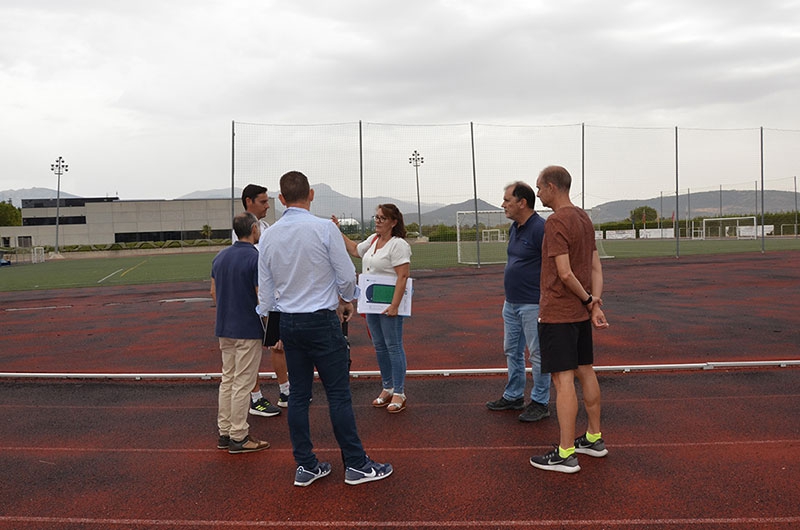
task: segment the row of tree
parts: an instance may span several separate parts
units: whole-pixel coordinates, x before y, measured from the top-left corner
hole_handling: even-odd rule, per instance
[[[22,226],[22,218],[21,209],[14,206],[10,198],[7,202],[0,202],[0,226]]]

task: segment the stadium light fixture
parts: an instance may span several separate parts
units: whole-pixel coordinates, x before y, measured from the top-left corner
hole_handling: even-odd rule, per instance
[[[68,166],[62,157],[58,157],[55,162],[56,163],[51,164],[51,169],[58,177],[56,210],[56,234],[54,251],[55,255],[59,253],[59,230],[60,208],[60,182],[62,174],[68,171]]]
[[[421,164],[424,163],[424,158],[419,154],[417,150],[414,150],[411,157],[409,157],[409,163],[413,165],[415,169],[416,185],[418,208],[418,237],[422,235],[421,209],[420,206],[420,197],[419,184],[418,169]]]

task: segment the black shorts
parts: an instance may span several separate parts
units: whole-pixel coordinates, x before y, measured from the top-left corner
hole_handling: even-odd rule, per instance
[[[591,321],[587,320],[582,322],[570,323],[539,323],[538,327],[539,341],[541,356],[541,373],[553,373],[577,369],[580,365],[593,365],[593,349]]]
[[[267,347],[273,347],[280,339],[280,312],[273,312],[269,312],[267,323],[264,332],[263,345]]]

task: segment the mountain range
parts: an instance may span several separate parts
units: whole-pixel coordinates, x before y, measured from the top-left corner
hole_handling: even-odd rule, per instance
[[[591,211],[591,218],[596,224],[630,219],[630,215],[633,210],[642,206],[651,207],[661,214],[662,218],[670,219],[674,211],[680,219],[700,217],[731,217],[761,213],[761,195],[752,190],[748,191],[736,190],[702,192],[679,195],[677,212],[674,195],[647,199],[625,200],[613,201],[594,206]],[[766,190],[764,194],[764,210],[771,213],[792,212],[796,210],[798,197],[794,192]]]
[[[761,209],[761,197],[754,191],[722,190],[679,195],[677,212],[680,219],[686,218],[688,206],[692,217],[714,217],[720,215],[720,204],[722,216],[752,215]],[[612,201],[594,206],[591,211],[592,222],[602,223],[629,219],[631,211],[644,205],[659,211],[664,218],[669,218],[676,209],[674,195],[647,199],[631,199]],[[312,213],[326,218],[332,214],[338,217],[361,219],[361,199],[340,194],[325,184],[312,185],[315,191],[315,199],[312,205]],[[420,203],[424,225],[446,224],[455,225],[456,211],[470,211],[475,207],[472,199],[455,204]],[[378,204],[393,202],[403,212],[406,224],[417,222],[417,203],[397,200],[387,197],[364,197],[364,218],[370,218]],[[770,212],[793,212],[797,207],[797,194],[785,191],[767,190],[764,194],[765,211]],[[19,208],[22,199],[55,198],[57,191],[47,188],[28,188],[24,189],[0,191],[0,201],[10,201]],[[196,191],[177,198],[187,199],[229,198],[231,192],[230,188]],[[478,198],[477,205],[478,210],[497,210],[501,208]],[[275,206],[277,215],[284,210],[282,205],[276,199]],[[78,196],[61,191],[61,197],[74,199]],[[237,188],[234,192],[238,198],[242,190]]]

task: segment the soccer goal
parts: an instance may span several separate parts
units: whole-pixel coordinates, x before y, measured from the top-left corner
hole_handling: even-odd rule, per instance
[[[457,258],[459,264],[478,265],[498,264],[507,262],[507,243],[511,220],[506,217],[504,210],[475,210],[471,211],[457,211],[456,216]],[[538,214],[546,219],[553,211],[550,210],[537,210]]]
[[[744,217],[714,218],[705,218],[702,220],[703,228],[700,239],[757,239],[757,233],[756,216],[746,216]]]
[[[482,235],[482,242],[505,242],[507,239],[507,235],[505,231],[500,229],[484,229],[481,231]]]
[[[45,255],[43,247],[33,247],[32,252],[31,259],[33,264],[40,263],[45,263]]]
[[[511,223],[503,210],[475,210],[471,211],[457,211],[456,216],[457,258],[459,264],[477,265],[505,263],[506,259],[506,248],[507,236]]]

